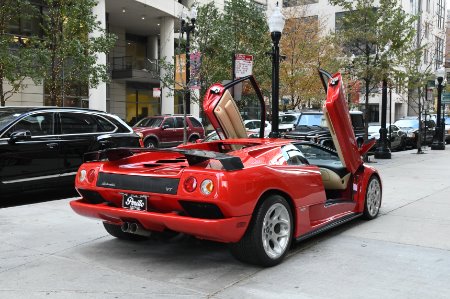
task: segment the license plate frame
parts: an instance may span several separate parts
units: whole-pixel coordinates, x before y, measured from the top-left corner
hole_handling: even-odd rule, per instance
[[[133,210],[138,211],[146,211],[147,209],[148,196],[147,195],[135,194],[126,193],[122,193],[122,207],[125,209]]]

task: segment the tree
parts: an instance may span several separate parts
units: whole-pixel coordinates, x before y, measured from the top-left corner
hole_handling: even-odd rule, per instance
[[[31,78],[35,83],[39,82],[39,72],[35,61],[39,61],[39,52],[36,47],[36,36],[22,36],[10,34],[10,26],[14,24],[19,24],[19,20],[24,21],[31,19],[35,13],[34,7],[27,0],[5,0],[1,2],[0,13],[0,100],[1,106],[5,106],[7,100],[22,88],[25,87],[24,82],[25,78]]]
[[[372,0],[330,0],[331,5],[339,5],[346,10],[341,19],[337,19],[337,26],[335,36],[349,56],[354,53],[355,58],[348,62],[352,75],[365,83],[365,128],[367,140],[369,94],[383,80],[390,80],[396,83],[404,82],[408,75],[404,68],[405,61],[410,55],[409,46],[415,35],[414,23],[416,18],[403,11],[399,0],[380,0],[379,4],[375,7]]]
[[[198,50],[201,54],[201,64],[198,70],[201,84],[199,103],[201,107],[204,93],[214,83],[232,79],[232,62],[235,54],[248,54],[253,55],[253,72],[264,94],[268,95],[271,89],[271,66],[270,57],[265,54],[271,47],[270,37],[264,12],[257,7],[255,3],[244,0],[231,0],[226,2],[223,12],[218,10],[212,2],[199,6],[195,32],[190,49],[191,54]],[[188,86],[190,82],[185,83],[175,82],[174,77],[177,68],[174,64],[168,63],[163,57],[160,61],[160,67],[166,70],[167,75],[160,78],[162,86],[171,88],[173,93],[177,91],[172,88],[177,85],[181,92],[190,92]],[[179,41],[176,53],[185,53],[185,45]],[[241,102],[237,105],[244,105],[247,103]]]
[[[117,39],[100,28],[100,24],[96,21],[92,11],[96,4],[96,0],[43,0],[48,7],[48,13],[44,15],[44,20],[42,25],[44,36],[41,46],[46,55],[44,63],[46,67],[43,74],[46,89],[50,99],[50,105],[63,106],[63,98],[69,87],[75,85],[88,87],[96,87],[101,82],[109,80],[107,65],[98,65],[96,53],[108,53]],[[88,34],[95,31],[104,33],[97,37],[92,37]]]
[[[325,24],[316,17],[309,17],[306,6],[298,6],[285,11],[286,23],[281,40],[281,49],[286,58],[282,61],[280,70],[281,94],[289,97],[291,101],[290,108],[294,109],[312,105],[320,107],[323,100],[323,88],[321,82],[318,77],[317,68],[323,68],[331,72],[339,70],[339,61],[336,59],[339,55],[339,48],[334,45],[332,39],[324,35]]]

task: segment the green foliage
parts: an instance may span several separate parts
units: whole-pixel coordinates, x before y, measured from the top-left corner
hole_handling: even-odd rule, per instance
[[[36,46],[36,37],[32,36],[24,37],[20,37],[9,34],[9,26],[13,23],[18,22],[20,17],[24,21],[33,17],[36,12],[33,6],[27,0],[2,0],[0,8],[0,98],[1,106],[5,106],[7,100],[14,94],[24,87],[24,81],[27,77],[33,79],[34,83],[38,83],[40,75],[38,65],[35,63],[40,60],[40,53]]]
[[[195,32],[191,46],[191,52],[200,51],[202,55],[201,66],[199,70],[201,83],[201,93],[200,100],[208,87],[214,83],[232,79],[232,62],[234,54],[246,54],[253,55],[253,73],[266,95],[270,89],[270,82],[271,66],[270,57],[265,54],[271,47],[270,35],[265,15],[252,1],[238,0],[231,0],[226,2],[223,12],[219,11],[212,2],[199,6]],[[161,79],[162,86],[166,87],[175,86],[173,75],[176,68],[163,60],[159,62],[161,68],[166,70],[168,74]],[[178,48],[177,53],[185,53],[185,48]]]
[[[281,94],[285,96],[289,96],[291,101],[287,109],[301,108],[304,106],[312,106],[321,107],[325,96],[323,87],[319,78],[317,69],[322,68],[332,72],[338,71],[340,63],[336,58],[340,55],[339,48],[333,43],[333,39],[324,34],[325,25],[316,17],[310,17],[305,7],[300,6],[292,9],[286,10],[284,13],[287,18],[280,43],[281,52],[287,57],[281,62],[280,75]]]
[[[69,84],[74,85],[82,85],[91,87],[95,87],[100,83],[109,80],[107,69],[107,65],[97,65],[97,53],[108,53],[113,46],[116,40],[115,36],[106,33],[100,26],[92,12],[93,7],[97,4],[95,0],[79,0],[75,1],[67,0],[43,0],[48,7],[48,12],[44,17],[44,21],[42,25],[44,36],[41,44],[41,48],[45,54],[43,74],[48,92],[50,96],[51,105],[61,105],[61,98],[58,96],[67,89]],[[95,37],[88,34],[92,32],[99,32]]]
[[[414,23],[417,18],[409,15],[402,9],[400,0],[380,0],[379,5],[375,6],[372,0],[328,0],[333,5],[339,5],[347,11],[338,24],[335,35],[336,40],[342,45],[348,56],[356,55],[353,60],[349,59],[347,69],[351,72],[350,76],[364,82],[366,91],[365,100],[365,106],[368,107],[370,90],[379,85],[380,81],[387,80],[397,85],[403,84],[411,74],[405,67],[412,57],[421,57],[421,49],[411,48],[416,32],[414,28]],[[368,109],[366,109],[366,137],[367,139],[368,115]]]

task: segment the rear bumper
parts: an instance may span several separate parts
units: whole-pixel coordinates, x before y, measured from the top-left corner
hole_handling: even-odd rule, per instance
[[[192,235],[200,238],[227,243],[239,241],[244,234],[251,218],[251,215],[219,219],[203,219],[186,216],[181,216],[175,213],[162,213],[142,211],[136,211],[109,206],[105,204],[91,204],[80,199],[69,202],[71,207],[79,215],[98,219],[119,225],[125,221],[132,222],[139,222],[146,230],[160,231],[167,229]]]

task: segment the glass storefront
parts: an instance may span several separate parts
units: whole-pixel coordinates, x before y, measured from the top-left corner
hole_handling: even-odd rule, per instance
[[[153,87],[145,88],[145,84],[128,82],[126,90],[126,122],[131,125],[135,124],[138,121],[144,117],[154,115],[160,114],[161,108],[160,102],[160,98],[153,97]]]

